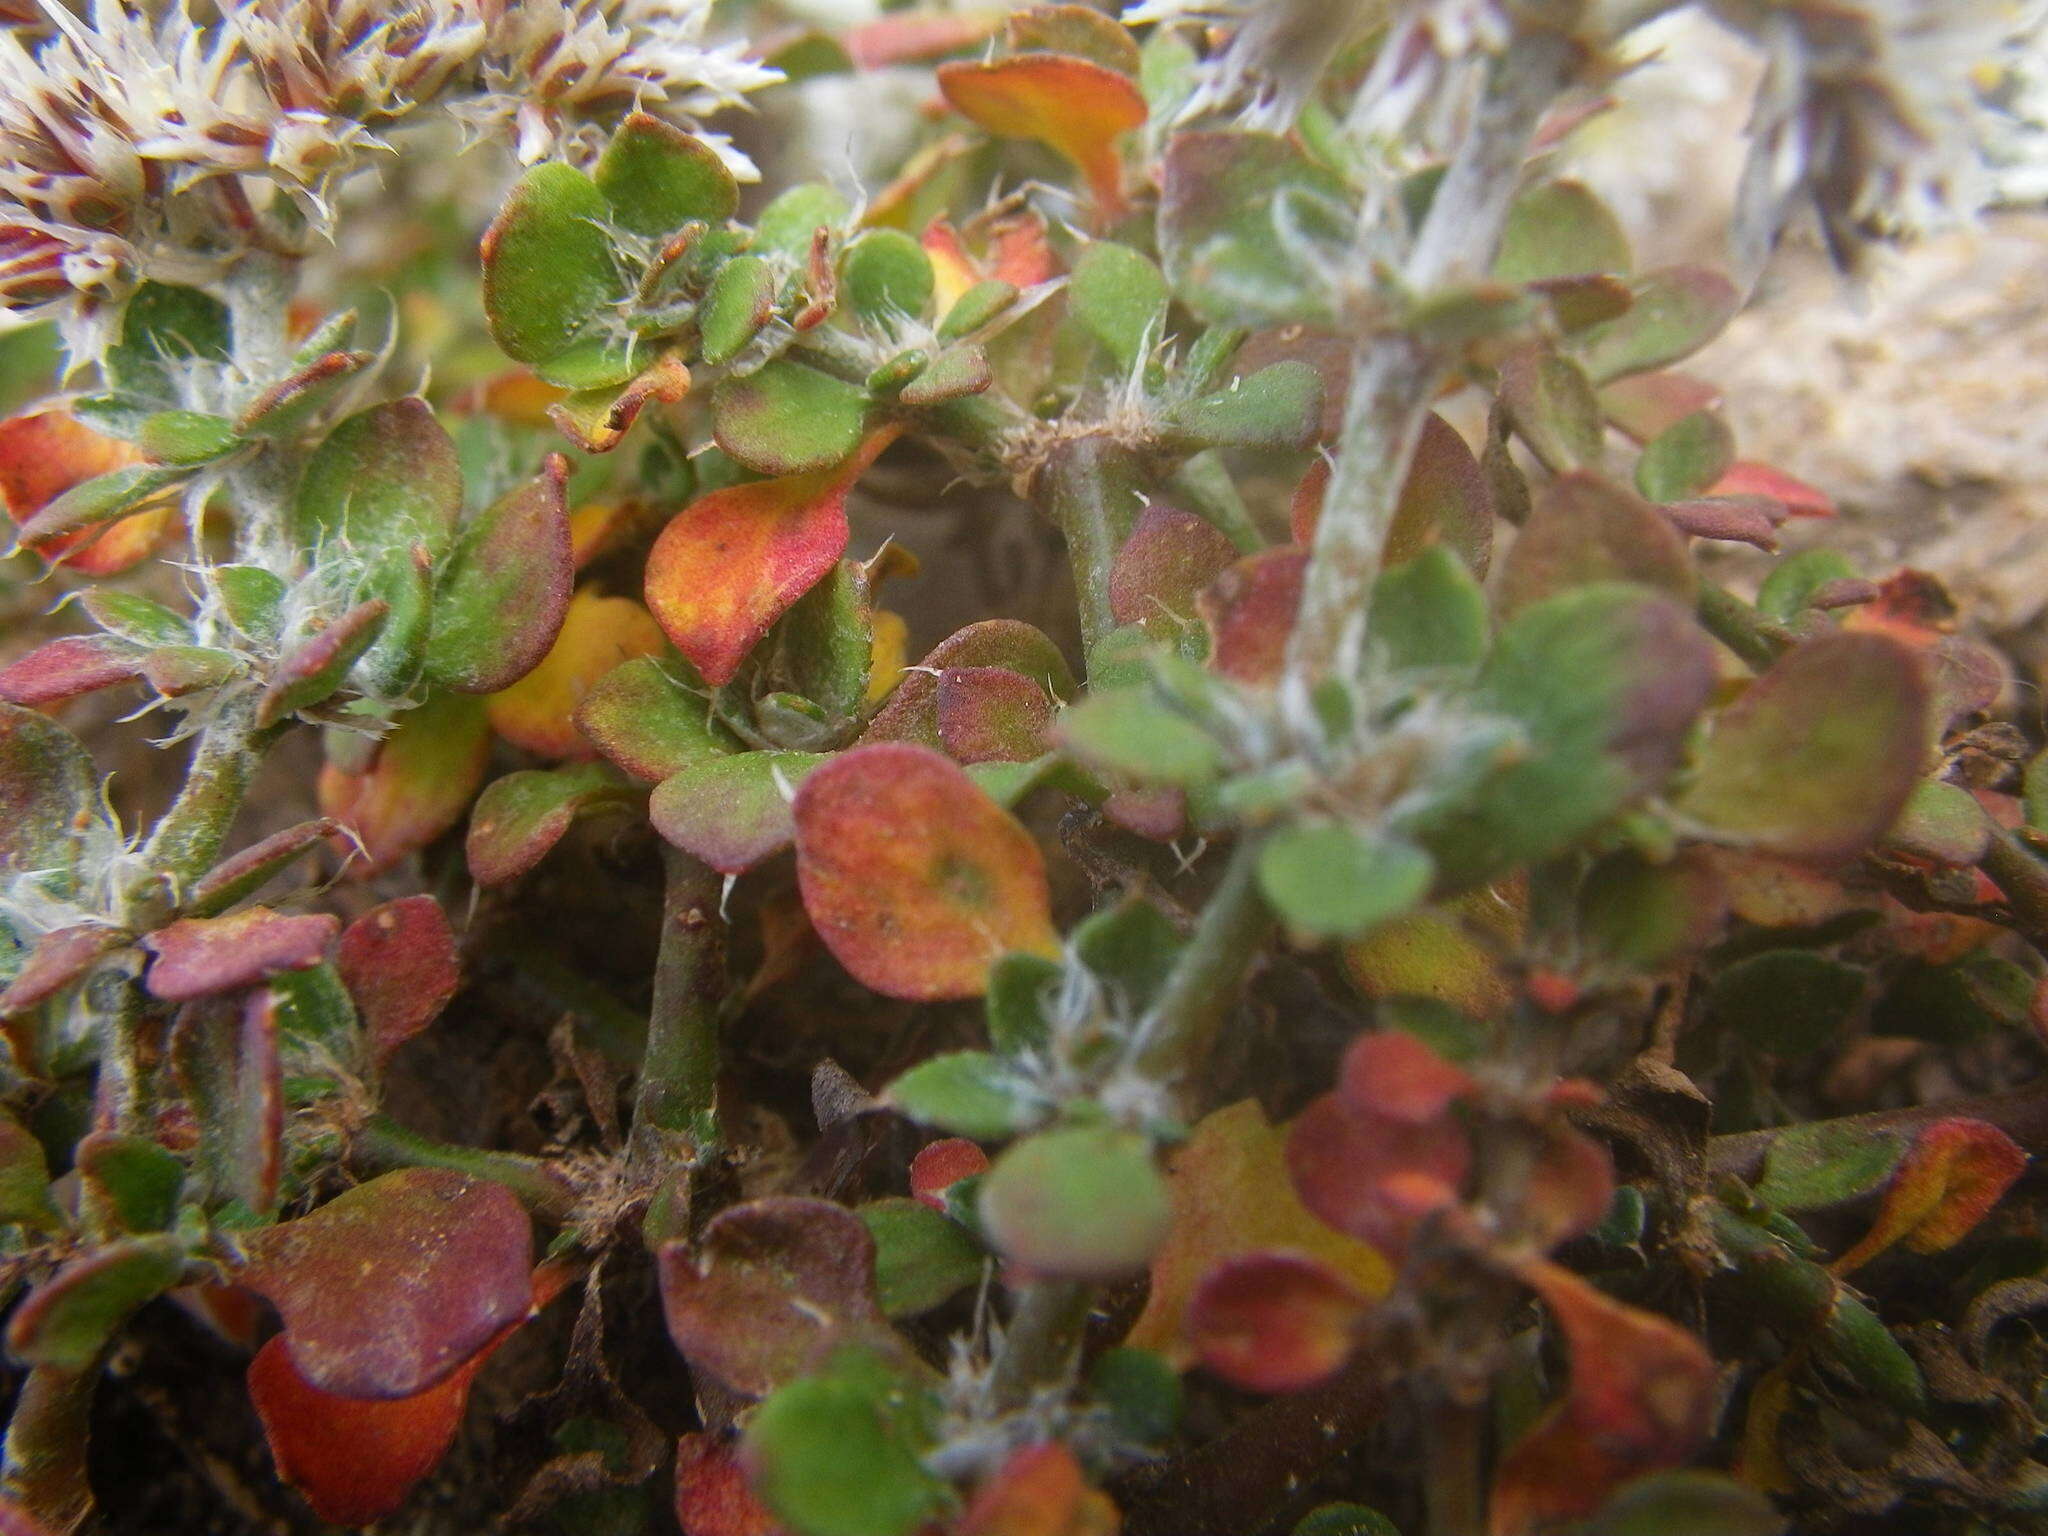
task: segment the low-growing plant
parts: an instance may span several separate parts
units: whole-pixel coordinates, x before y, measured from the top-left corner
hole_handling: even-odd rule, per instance
[[[2046,1137],[2048,775],[2000,709],[2006,676],[1929,576],[1862,567],[1792,525],[1836,515],[1826,492],[1742,456],[1713,383],[1678,366],[1720,334],[1782,229],[1812,214],[1840,262],[1969,203],[2032,22],[1992,5],[1712,0],[1766,59],[1731,264],[1638,267],[1622,222],[1555,157],[1669,3],[1603,0],[899,10],[829,28],[761,0],[719,41],[705,0],[96,0],[84,11],[0,2],[0,278],[7,388],[57,372],[0,427],[0,495],[17,528],[9,600],[59,595],[57,625],[0,671],[0,1256],[14,1384],[0,1529],[671,1529],[693,1536],[1337,1536],[2041,1528],[2048,1244],[2015,1184]],[[926,103],[885,182],[752,186],[754,163],[827,94],[888,73]],[[1067,553],[1072,603],[1013,604],[911,646],[921,587],[950,581],[1005,498],[1029,504]],[[1924,1104],[1867,1063],[1899,1037],[1984,1096]],[[142,1412],[168,1423],[184,1513],[126,1487]],[[751,99],[768,115],[730,141],[701,122]],[[142,730],[177,768],[160,796],[133,745]],[[140,703],[125,731],[76,698]]]

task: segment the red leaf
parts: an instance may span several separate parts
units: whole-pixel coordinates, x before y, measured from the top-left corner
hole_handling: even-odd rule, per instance
[[[50,931],[39,938],[15,978],[0,995],[0,1018],[12,1018],[28,1012],[80,979],[100,957],[131,942],[133,937],[123,930],[92,922]]]
[[[1300,606],[1308,552],[1295,546],[1267,550],[1236,562],[1202,593],[1197,605],[1212,634],[1211,663],[1215,670],[1239,682],[1268,683],[1279,677]]]
[[[1117,139],[1144,123],[1147,113],[1143,95],[1127,76],[1089,60],[1059,54],[1031,53],[977,63],[959,62],[940,66],[937,73],[941,94],[966,118],[999,137],[1032,139],[1050,146],[1081,169],[1095,198],[1098,218],[1106,226],[1120,218],[1126,209]]]
[[[806,909],[825,944],[856,978],[887,995],[923,1000],[981,995],[990,965],[1003,952],[1021,950],[1053,955],[1059,952],[1043,861],[1035,840],[951,761],[922,746],[889,742],[856,747],[813,771],[801,784],[794,803],[799,880]]]
[[[155,957],[145,978],[149,992],[162,1001],[181,1002],[253,984],[282,971],[305,969],[321,962],[340,928],[339,919],[329,914],[284,915],[264,907],[252,907],[222,918],[181,918],[142,940]]]
[[[2006,1133],[1985,1121],[1956,1117],[1934,1122],[1921,1131],[1892,1174],[1874,1224],[1865,1237],[1830,1266],[1836,1274],[1847,1274],[1898,1242],[1919,1253],[1936,1253],[1954,1245],[1979,1224],[2026,1168],[2027,1155]]]
[[[1155,502],[1141,512],[1113,564],[1109,587],[1111,610],[1118,624],[1179,627],[1196,618],[1196,597],[1239,557],[1236,548],[1211,524],[1195,515]]]
[[[1441,1119],[1454,1101],[1472,1092],[1477,1087],[1469,1073],[1442,1058],[1418,1037],[1395,1029],[1363,1035],[1348,1049],[1342,1065],[1338,1091],[1347,1106],[1357,1112],[1420,1126]]]
[[[1418,1125],[1354,1111],[1335,1093],[1314,1100],[1292,1124],[1287,1145],[1288,1170],[1296,1189],[1308,1210],[1330,1225],[1398,1257],[1421,1219],[1454,1203],[1471,1164],[1471,1147],[1463,1128],[1449,1119]]]
[[[524,1209],[504,1186],[441,1169],[403,1169],[351,1189],[307,1216],[241,1238],[248,1261],[236,1280],[267,1298],[280,1312],[293,1365],[315,1388],[355,1398],[410,1397],[445,1379],[504,1328],[526,1316],[532,1305],[532,1228]]]
[[[677,1444],[674,1473],[676,1520],[685,1536],[781,1536],[782,1529],[752,1491],[732,1447],[716,1435],[699,1432],[682,1435]]]
[[[384,903],[355,920],[341,936],[335,965],[365,1022],[377,1063],[381,1066],[400,1045],[430,1025],[458,989],[460,969],[454,934],[439,903],[432,896],[420,895]]]
[[[949,1138],[928,1144],[915,1155],[909,1169],[909,1183],[912,1196],[936,1210],[945,1210],[944,1191],[959,1180],[987,1172],[989,1161],[984,1151],[976,1144],[963,1138]]]
[[[24,655],[0,672],[0,699],[23,706],[36,707],[58,703],[138,677],[143,672],[144,654],[131,646],[104,635],[74,635],[51,641]]]
[[[1836,505],[1824,491],[1772,467],[1754,462],[1736,461],[1706,493],[1712,496],[1763,496],[1779,502],[1794,516],[1832,517],[1837,514]]]
[[[893,427],[872,434],[849,461],[832,469],[732,486],[701,497],[670,521],[657,538],[647,560],[645,583],[646,604],[665,634],[713,686],[727,683],[776,619],[837,564],[848,538],[844,498],[861,473],[901,430]]]
[[[1195,1291],[1187,1313],[1186,1331],[1204,1365],[1234,1385],[1264,1394],[1298,1391],[1322,1381],[1339,1369],[1353,1351],[1356,1326],[1370,1303],[1325,1263],[1288,1251],[1268,1251],[1235,1257],[1211,1271]]]
[[[1523,1214],[1532,1241],[1548,1250],[1597,1226],[1605,1216],[1613,1199],[1615,1180],[1611,1155],[1603,1144],[1567,1125],[1549,1129],[1529,1176],[1523,1202]]]

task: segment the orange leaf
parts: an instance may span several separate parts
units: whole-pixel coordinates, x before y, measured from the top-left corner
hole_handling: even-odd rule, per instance
[[[1173,1154],[1166,1170],[1173,1215],[1168,1238],[1153,1258],[1148,1302],[1125,1342],[1185,1361],[1191,1354],[1182,1326],[1198,1284],[1221,1263],[1262,1250],[1285,1249],[1321,1263],[1362,1296],[1383,1296],[1391,1283],[1391,1269],[1377,1250],[1324,1224],[1300,1202],[1289,1178],[1286,1152],[1287,1128],[1270,1124],[1257,1101],[1248,1099],[1210,1113],[1196,1125],[1188,1141]]]
[[[1714,1360],[1696,1337],[1667,1319],[1617,1302],[1569,1271],[1543,1260],[1530,1260],[1516,1271],[1550,1308],[1563,1332],[1572,1362],[1567,1398],[1510,1450],[1497,1473],[1490,1518],[1491,1536],[1517,1536],[1544,1523],[1589,1515],[1622,1481],[1646,1472],[1682,1464],[1694,1454],[1710,1430],[1716,1392]]]
[[[1985,1121],[1957,1117],[1937,1121],[1922,1130],[1893,1173],[1875,1222],[1864,1238],[1829,1266],[1836,1275],[1849,1273],[1900,1241],[1917,1253],[1934,1253],[1955,1245],[1981,1221],[2026,1168],[2027,1155],[2007,1134]]]
[[[726,683],[776,619],[838,563],[848,537],[844,498],[856,479],[901,429],[894,426],[872,433],[850,460],[832,469],[732,486],[701,497],[670,521],[656,540],[646,565],[645,594],[648,607],[665,634],[714,687]]]
[[[490,746],[483,700],[451,693],[436,698],[401,717],[392,734],[376,747],[368,769],[352,773],[329,763],[321,768],[317,785],[319,808],[353,834],[354,844],[343,840],[343,848],[362,850],[348,872],[360,879],[381,872],[434,840],[460,820],[483,777]]]
[[[360,1526],[388,1515],[402,1504],[415,1484],[440,1462],[461,1423],[471,1383],[491,1351],[488,1346],[438,1384],[410,1397],[379,1400],[345,1398],[313,1387],[296,1371],[281,1335],[265,1343],[248,1369],[248,1387],[281,1478],[298,1489],[322,1520]]]
[[[272,1338],[257,1353],[247,1372],[247,1385],[281,1479],[298,1489],[321,1520],[359,1526],[385,1517],[402,1504],[416,1483],[438,1465],[460,1426],[473,1380],[497,1349],[529,1319],[523,1317],[500,1330],[448,1377],[418,1394],[394,1399],[356,1399],[325,1391],[306,1381],[294,1364],[282,1334]],[[560,1294],[568,1276],[554,1264],[544,1264],[533,1272],[533,1307],[536,1312]]]
[[[985,990],[990,963],[1008,950],[1057,955],[1045,869],[1036,841],[956,765],[928,747],[884,741],[854,748],[816,768],[803,780],[793,804],[799,881],[806,909],[825,944],[857,979],[888,995],[918,1000],[978,996]]]
[[[586,586],[572,596],[554,645],[531,673],[485,700],[490,724],[505,739],[540,756],[558,759],[592,757],[596,751],[574,723],[574,714],[591,687],[616,666],[635,657],[658,654],[665,648],[661,631],[644,608],[630,598],[600,595]]]
[[[1721,478],[1704,493],[1710,497],[1763,496],[1781,502],[1792,516],[1834,517],[1838,509],[1826,492],[1768,465],[1746,461],[1738,461],[1730,465]]]
[[[1016,1449],[979,1490],[953,1528],[954,1536],[1113,1536],[1120,1523],[1115,1508],[1105,1495],[1087,1485],[1081,1466],[1068,1446],[1057,1442],[1047,1442]]]
[[[1120,135],[1143,124],[1147,115],[1144,97],[1128,76],[1088,60],[1062,54],[1032,53],[976,63],[958,62],[942,65],[937,72],[939,86],[948,103],[975,124],[1000,137],[1031,139],[1048,145],[1080,168],[1095,198],[1099,218],[1105,225],[1114,223],[1127,209],[1122,186],[1122,164],[1115,144]]]
[[[145,456],[131,444],[93,431],[64,409],[51,408],[0,421],[0,503],[16,524],[21,524],[79,483],[110,471],[146,462]],[[172,513],[168,506],[141,511],[101,527],[83,529],[40,546],[43,557],[87,575],[106,576],[131,568],[154,550]]]

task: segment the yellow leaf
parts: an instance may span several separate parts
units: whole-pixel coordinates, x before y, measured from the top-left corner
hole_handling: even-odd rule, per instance
[[[1175,1153],[1167,1170],[1174,1218],[1168,1239],[1153,1260],[1150,1299],[1125,1343],[1162,1351],[1183,1362],[1192,1356],[1182,1329],[1188,1301],[1204,1276],[1221,1261],[1255,1250],[1291,1249],[1326,1263],[1366,1297],[1384,1296],[1391,1284],[1392,1269],[1378,1251],[1321,1223],[1295,1197],[1285,1161],[1286,1127],[1272,1125],[1256,1101],[1248,1099],[1213,1112],[1197,1124],[1189,1141]]]

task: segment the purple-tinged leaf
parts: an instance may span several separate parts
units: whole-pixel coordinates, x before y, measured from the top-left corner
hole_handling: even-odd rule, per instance
[[[340,688],[351,668],[375,642],[390,610],[386,602],[375,598],[349,610],[317,634],[301,643],[276,662],[258,705],[257,720],[259,727],[269,726],[303,708],[322,702]]]
[[[550,770],[523,770],[493,781],[477,799],[466,841],[466,858],[472,876],[481,886],[500,884],[524,874],[540,862],[581,814],[637,803],[639,791],[604,762],[587,762]]]
[[[80,980],[102,956],[133,942],[133,935],[121,929],[98,923],[85,923],[47,932],[36,941],[20,971],[0,996],[0,1018],[13,1019],[32,1010]]]
[[[784,1382],[817,1368],[844,1345],[861,1344],[895,1358],[906,1351],[882,1314],[874,1277],[875,1245],[866,1225],[850,1210],[823,1200],[774,1196],[727,1209],[708,1225],[694,1254],[682,1242],[665,1245],[658,1256],[661,1291],[669,1333],[688,1360],[739,1393],[762,1397]]]
[[[145,979],[150,994],[164,1001],[181,1002],[250,985],[282,971],[303,969],[320,963],[340,929],[340,920],[330,914],[285,915],[260,906],[220,918],[182,918],[143,939],[144,945],[155,956]]]
[[[1024,675],[1001,667],[947,668],[938,677],[937,708],[940,738],[945,752],[963,765],[994,761],[1030,762],[1049,751],[1054,707],[1042,688]]]
[[[533,670],[554,644],[568,607],[574,574],[564,490],[569,467],[563,455],[551,454],[540,475],[506,493],[465,527],[438,580],[424,665],[427,680],[462,693],[490,693],[506,687]]]
[[[438,901],[426,894],[385,902],[351,923],[341,936],[336,957],[336,967],[355,1004],[370,1038],[374,1059],[381,1066],[402,1043],[431,1025],[456,992],[461,976],[455,935]]]
[[[0,700],[23,706],[39,707],[54,704],[140,677],[145,654],[123,640],[104,635],[75,635],[51,641],[26,654],[0,672]]]
[[[743,753],[698,763],[665,779],[651,794],[649,808],[651,823],[663,838],[723,874],[737,875],[790,846],[796,832],[791,802],[799,782],[829,758],[822,754],[773,751]]]
[[[339,830],[337,821],[323,817],[297,824],[273,834],[220,862],[194,885],[186,907],[189,916],[214,917],[257,890],[299,858],[321,846]]]
[[[532,1307],[532,1227],[517,1199],[502,1185],[441,1169],[402,1169],[353,1188],[306,1216],[241,1238],[247,1261],[236,1277],[279,1309],[291,1362],[309,1385],[354,1398],[399,1398],[419,1392],[446,1378]]]

